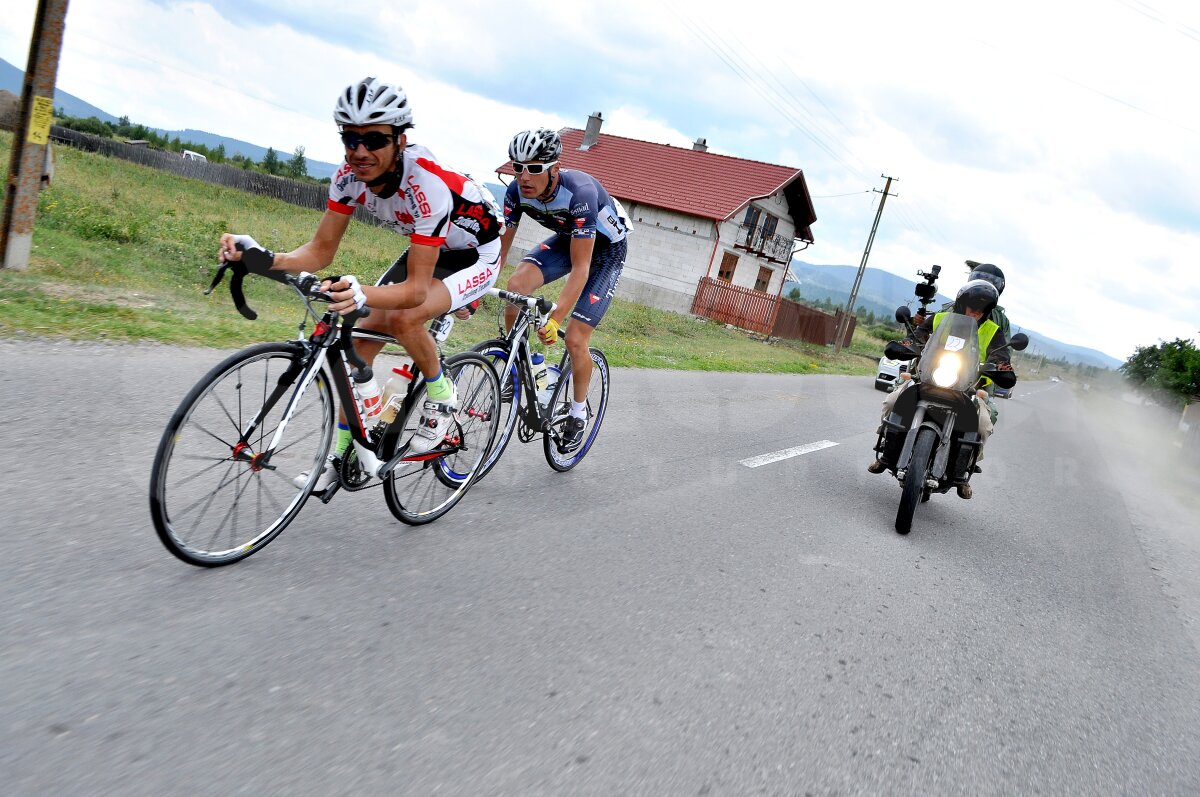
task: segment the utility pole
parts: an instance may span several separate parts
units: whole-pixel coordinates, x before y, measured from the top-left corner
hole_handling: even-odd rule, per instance
[[[68,0],[39,0],[23,83],[18,121],[15,131],[5,190],[3,216],[0,222],[0,266],[23,271],[29,264],[37,199],[53,115],[53,98],[67,10]]]
[[[881,193],[882,195],[855,281],[847,302],[844,314],[839,323],[835,334],[834,349],[835,353],[840,353],[843,339],[849,326],[856,300],[873,242],[880,220],[887,196],[898,196],[898,194],[890,194],[889,190],[893,180],[897,181],[900,179],[880,174],[886,181],[885,187],[882,192],[877,189],[871,189],[876,193]]]

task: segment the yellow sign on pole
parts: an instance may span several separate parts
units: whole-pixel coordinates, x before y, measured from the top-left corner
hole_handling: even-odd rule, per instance
[[[51,124],[53,116],[53,99],[36,95],[33,99],[32,113],[27,138],[28,143],[43,145],[48,144]]]

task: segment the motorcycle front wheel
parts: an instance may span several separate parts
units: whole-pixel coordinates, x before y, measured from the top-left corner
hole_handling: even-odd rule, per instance
[[[906,472],[899,506],[895,521],[896,532],[907,535],[911,529],[913,518],[917,507],[922,501],[932,461],[932,456],[938,436],[932,429],[923,428],[918,431]]]

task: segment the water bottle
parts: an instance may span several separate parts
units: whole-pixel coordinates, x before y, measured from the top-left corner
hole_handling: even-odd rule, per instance
[[[546,380],[544,388],[538,388],[537,393],[539,403],[544,407],[548,406],[552,396],[557,386],[560,376],[560,370],[558,366],[553,364],[547,364],[546,373]]]
[[[439,343],[444,343],[448,337],[454,324],[455,318],[453,315],[448,313],[435,320],[431,326],[430,330],[435,340]]]
[[[355,389],[361,404],[361,412],[364,429],[371,427],[379,418],[382,409],[381,390],[373,376],[367,382],[355,383]]]
[[[540,394],[546,387],[548,378],[547,367],[544,356],[541,352],[534,352],[531,356],[532,368],[535,390]]]
[[[378,419],[381,424],[390,424],[394,421],[407,393],[408,386],[414,376],[407,362],[401,367],[391,369],[393,374],[385,384],[381,401],[382,409]]]

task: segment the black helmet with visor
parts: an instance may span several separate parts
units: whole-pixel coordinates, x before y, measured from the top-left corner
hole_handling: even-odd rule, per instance
[[[967,282],[958,292],[954,304],[954,312],[962,315],[967,308],[982,312],[980,321],[988,319],[992,311],[998,303],[999,294],[996,288],[991,282],[981,279],[976,279]]]

